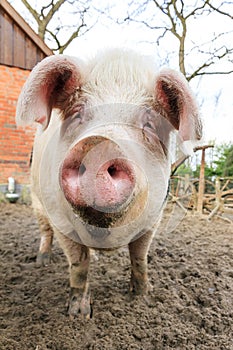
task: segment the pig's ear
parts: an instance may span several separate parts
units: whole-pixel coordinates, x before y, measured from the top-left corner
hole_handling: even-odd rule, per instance
[[[155,107],[160,110],[160,111],[175,129],[179,131],[179,136],[182,141],[195,140],[200,140],[202,135],[202,126],[196,101],[186,80],[182,74],[170,69],[164,69],[157,76],[155,84]]]
[[[29,76],[22,90],[18,100],[16,112],[16,122],[18,126],[24,126],[32,124],[35,121],[42,124],[44,129],[48,126],[52,109],[54,108],[58,108],[62,110],[69,99],[69,97],[74,91],[80,87],[81,83],[81,78],[79,64],[74,58],[62,55],[55,55],[46,58],[36,65]]]

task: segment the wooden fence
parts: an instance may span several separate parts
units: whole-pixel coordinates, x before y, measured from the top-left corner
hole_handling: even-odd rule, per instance
[[[208,218],[211,219],[215,215],[220,216],[226,220],[233,222],[233,177],[226,177],[224,178],[218,177],[214,179],[204,179],[204,194],[201,194],[201,212],[208,215]],[[188,175],[183,176],[171,176],[169,196],[169,200],[174,203],[178,205],[184,210],[197,210],[198,206],[200,203],[199,179],[192,178]]]

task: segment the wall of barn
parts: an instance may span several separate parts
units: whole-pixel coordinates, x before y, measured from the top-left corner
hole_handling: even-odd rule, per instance
[[[8,184],[8,177],[13,177],[16,181],[16,183],[21,185],[30,183],[30,158],[35,131],[33,128],[17,129],[15,122],[16,103],[22,87],[30,72],[30,71],[8,66],[0,65],[0,184]]]

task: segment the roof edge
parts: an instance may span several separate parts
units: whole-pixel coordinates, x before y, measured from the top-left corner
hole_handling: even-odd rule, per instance
[[[44,53],[44,54],[48,56],[54,54],[53,52],[34,31],[25,21],[11,5],[8,1],[4,0],[0,0],[0,7],[2,7],[7,13],[17,24],[29,37]]]

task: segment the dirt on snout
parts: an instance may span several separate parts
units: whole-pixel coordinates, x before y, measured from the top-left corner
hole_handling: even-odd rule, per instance
[[[164,229],[164,223],[154,239],[148,259],[149,263],[149,273],[152,289],[146,297],[130,297],[129,290],[130,265],[127,249],[122,249],[110,255],[99,253],[93,254],[90,275],[93,303],[93,318],[88,321],[81,318],[70,320],[67,314],[67,303],[69,295],[68,268],[66,258],[56,242],[54,246],[54,262],[46,267],[38,268],[35,263],[39,240],[38,226],[34,218],[30,207],[16,204],[0,204],[0,320],[0,350],[74,350],[78,349],[105,350],[168,350],[172,349],[189,350],[233,350],[233,226],[227,222],[214,220],[209,221],[189,214],[172,232]],[[169,216],[168,211],[164,218]]]

